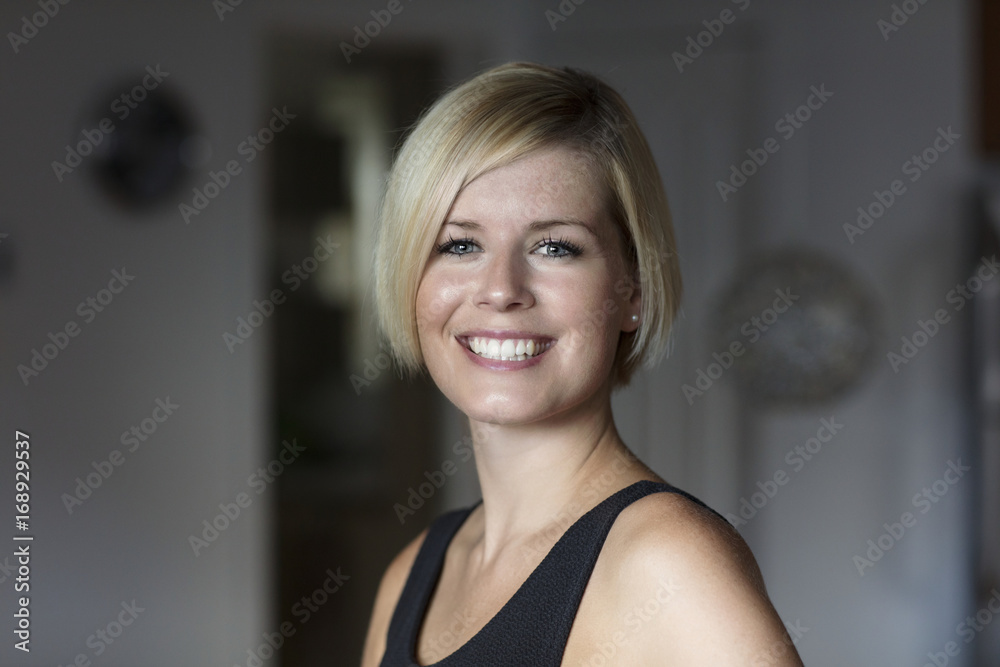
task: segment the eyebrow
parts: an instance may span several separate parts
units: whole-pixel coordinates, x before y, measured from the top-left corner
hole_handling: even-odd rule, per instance
[[[527,227],[530,232],[544,231],[561,226],[574,226],[581,227],[595,237],[599,237],[592,225],[582,220],[574,218],[565,218],[561,219],[541,220],[531,222]],[[470,230],[481,231],[484,227],[479,223],[472,220],[445,220],[444,226],[451,225]]]

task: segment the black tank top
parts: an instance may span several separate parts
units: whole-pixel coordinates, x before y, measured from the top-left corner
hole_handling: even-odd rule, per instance
[[[563,534],[538,566],[504,606],[477,634],[445,658],[432,664],[436,667],[558,667],[582,596],[609,531],[620,512],[634,502],[652,493],[667,492],[679,494],[707,508],[698,498],[668,484],[649,481],[639,481],[613,494],[581,517]],[[420,667],[415,657],[418,634],[432,593],[438,582],[448,544],[477,504],[471,507],[446,513],[432,523],[418,553],[390,623],[386,650],[379,667]]]

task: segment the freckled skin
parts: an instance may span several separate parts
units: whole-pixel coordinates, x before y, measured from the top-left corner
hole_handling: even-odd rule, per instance
[[[429,372],[443,393],[472,420],[496,424],[535,423],[546,419],[562,421],[604,405],[610,396],[614,356],[620,333],[638,327],[628,317],[639,309],[638,293],[616,294],[615,286],[625,275],[622,245],[609,212],[607,188],[587,159],[567,147],[540,150],[473,180],[459,194],[436,239],[436,245],[465,238],[471,242],[454,248],[453,254],[432,253],[419,286],[416,305],[421,349]],[[470,360],[454,336],[473,329],[523,330],[557,339],[539,364],[515,372],[484,369]],[[575,219],[588,225],[563,224],[543,229],[530,229],[531,222]],[[575,257],[558,244],[565,240],[581,250]],[[616,305],[609,310],[604,303],[611,298]],[[457,227],[453,222],[475,223]]]

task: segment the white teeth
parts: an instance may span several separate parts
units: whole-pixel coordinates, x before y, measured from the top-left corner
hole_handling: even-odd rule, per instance
[[[487,358],[506,361],[511,360],[522,361],[542,353],[552,345],[551,341],[543,343],[530,339],[495,339],[480,337],[473,337],[468,339],[468,347],[474,352],[480,356]]]

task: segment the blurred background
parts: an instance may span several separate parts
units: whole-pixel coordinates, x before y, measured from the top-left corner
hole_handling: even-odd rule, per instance
[[[441,511],[475,502],[478,492],[464,421],[428,381],[403,382],[395,376],[372,328],[368,277],[372,225],[385,173],[405,130],[444,89],[488,67],[515,59],[590,69],[625,95],[652,145],[672,204],[686,294],[668,360],[614,397],[617,424],[627,444],[659,473],[727,515],[754,548],[776,606],[807,665],[999,665],[1000,647],[1000,229],[1000,2],[871,2],[551,0],[547,2],[175,0],[171,2],[15,0],[0,5],[0,136],[0,345],[1,497],[11,540],[0,552],[0,598],[5,628],[0,665],[242,666],[357,665],[378,579],[393,555]],[[30,450],[29,512],[15,508],[17,452]],[[30,653],[15,648],[20,596],[30,595]],[[15,549],[30,544],[30,573],[19,572]]]

